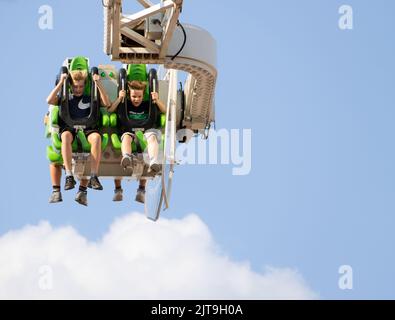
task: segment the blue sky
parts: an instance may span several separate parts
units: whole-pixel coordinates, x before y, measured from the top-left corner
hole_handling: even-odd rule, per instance
[[[216,92],[216,106],[217,128],[252,129],[252,170],[248,176],[232,176],[232,166],[181,166],[176,169],[171,208],[163,214],[166,218],[181,219],[188,213],[196,213],[208,226],[220,248],[236,261],[250,261],[252,269],[259,271],[266,265],[280,268],[287,267],[298,270],[310,287],[324,299],[395,299],[394,217],[395,179],[393,142],[395,135],[393,123],[395,100],[395,46],[392,35],[395,25],[395,2],[388,0],[371,1],[279,0],[249,1],[247,6],[235,1],[185,0],[181,21],[198,25],[210,31],[217,41],[219,75]],[[64,204],[54,206],[47,203],[51,187],[49,178],[42,118],[47,109],[45,99],[53,86],[56,74],[66,56],[87,55],[93,64],[110,63],[109,58],[102,52],[103,22],[101,1],[0,1],[0,36],[3,41],[0,61],[3,123],[0,130],[4,150],[0,159],[3,183],[0,187],[0,235],[46,219],[54,226],[70,225],[91,242],[100,239],[116,217],[143,209],[133,201],[136,183],[124,185],[127,196],[122,204],[111,202],[113,186],[111,181],[105,181],[103,193],[89,192],[89,208],[80,207],[73,201],[74,192],[63,193]],[[354,30],[341,31],[338,27],[338,8],[344,4],[352,5],[354,13]],[[43,31],[38,28],[39,7],[45,4],[52,6],[54,13],[54,29]],[[340,290],[338,286],[338,267],[349,264],[353,269],[353,290]]]

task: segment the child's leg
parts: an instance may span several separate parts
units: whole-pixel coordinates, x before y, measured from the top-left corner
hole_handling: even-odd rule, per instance
[[[50,167],[50,172],[51,182],[53,187],[58,187],[60,191],[61,176],[62,172],[60,171],[62,170],[61,166],[54,164],[51,163],[49,167]]]
[[[61,178],[61,170],[62,170],[61,166],[54,164],[50,163],[50,174],[52,185],[52,193],[49,200],[50,203],[57,203],[62,201],[60,182]]]
[[[122,183],[120,179],[114,179],[114,183],[115,189],[121,189],[122,187]]]
[[[149,160],[150,158],[150,164],[158,162],[157,161],[159,149],[159,145],[156,136],[153,134],[154,135],[150,135],[147,140],[148,146],[147,145]]]
[[[139,181],[139,188],[144,189],[145,189],[146,184],[146,180],[142,179],[140,180]]]
[[[101,158],[101,153],[102,155],[101,148],[101,137],[99,133],[94,132],[88,136],[88,141],[91,145],[91,173],[92,175],[96,175],[98,174]]]
[[[123,199],[123,193],[121,181],[120,179],[114,179],[114,187],[115,185],[113,200],[114,201],[116,202],[124,200]]]
[[[132,152],[132,147],[133,135],[126,133],[122,136],[121,141],[122,141],[121,148],[122,154],[123,156],[128,155],[130,155]]]
[[[61,151],[64,162],[64,164],[66,172],[66,176],[70,176],[72,171],[72,143],[74,139],[74,138],[73,134],[69,131],[65,131],[61,134],[61,138],[62,144]]]

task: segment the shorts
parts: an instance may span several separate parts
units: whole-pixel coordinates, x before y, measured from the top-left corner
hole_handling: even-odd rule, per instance
[[[160,144],[162,136],[161,131],[157,129],[149,129],[144,132],[144,136],[147,141],[151,136],[155,136],[157,140],[158,144]],[[121,137],[121,142],[127,134],[129,136],[133,139],[135,138],[135,133],[133,132],[123,132],[122,136]]]
[[[60,128],[59,133],[59,137],[61,141],[61,137],[62,133],[66,132],[70,132],[73,136],[73,140],[75,139],[76,133],[76,129],[71,128],[67,127],[63,127],[65,128]],[[88,138],[90,134],[96,133],[100,134],[98,130],[96,129],[84,129],[83,131],[86,137]]]

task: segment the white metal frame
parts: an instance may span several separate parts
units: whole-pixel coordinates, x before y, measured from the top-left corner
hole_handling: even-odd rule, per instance
[[[111,54],[112,61],[123,61],[127,60],[134,63],[142,63],[163,64],[168,50],[169,45],[181,11],[183,0],[163,0],[158,4],[154,4],[147,0],[137,0],[145,9],[131,15],[122,15],[122,0],[106,0],[104,9],[105,25],[104,50],[107,54]],[[139,34],[134,28],[145,22],[147,18],[155,15],[159,13],[164,13],[167,18],[166,24],[163,28],[162,36],[159,41],[152,41]],[[121,42],[122,35],[140,44],[142,47],[133,47],[123,46]]]
[[[105,0],[104,12],[105,26],[105,32],[104,51],[110,56],[113,61],[120,61],[126,64],[157,64],[162,65],[167,69],[173,69],[187,72],[190,77],[189,85],[186,95],[186,102],[184,117],[181,121],[183,127],[192,130],[196,133],[205,133],[215,121],[214,98],[217,75],[216,64],[216,48],[215,39],[206,31],[198,27],[184,24],[185,36],[180,28],[176,28],[182,5],[184,0],[163,0],[157,5],[148,0],[136,0],[144,7],[141,11],[131,15],[122,15],[122,0]],[[161,39],[154,41],[142,36],[140,24],[146,23],[145,19],[159,13],[164,13]],[[120,43],[122,38],[131,40],[139,44],[134,47],[128,47]]]
[[[152,196],[160,201],[147,201],[145,206],[146,214],[150,219],[157,220],[162,208],[168,209],[175,163],[176,135],[177,124],[182,123],[182,127],[191,129],[196,133],[204,133],[214,121],[214,98],[217,75],[216,64],[216,46],[215,39],[206,31],[198,27],[190,25],[183,25],[176,29],[184,0],[161,0],[159,4],[155,4],[148,0],[135,0],[145,8],[135,14],[127,15],[122,14],[122,0],[104,0],[104,52],[109,55],[113,61],[120,61],[126,64],[159,64],[166,73],[162,79],[169,82],[165,134],[166,139],[164,146],[162,172],[162,177],[153,180]],[[186,71],[189,75],[184,87],[185,100],[186,102],[183,119],[176,119],[177,111],[178,85],[177,81],[178,71]],[[151,40],[145,32],[150,26],[146,25],[149,17],[155,18],[161,15],[161,35],[159,40]],[[159,31],[153,30],[156,39]],[[138,44],[130,47],[130,43]],[[144,36],[140,33],[144,29]]]
[[[165,208],[169,208],[169,202],[171,193],[172,177],[173,179],[174,168],[176,161],[175,157],[176,149],[176,116],[177,94],[177,81],[178,79],[176,70],[168,70],[166,77],[167,77],[169,81],[169,85],[167,107],[166,122],[165,131],[164,152],[163,157],[162,172],[166,171],[165,166],[169,165],[169,177],[165,177],[162,173],[162,181],[163,195]]]

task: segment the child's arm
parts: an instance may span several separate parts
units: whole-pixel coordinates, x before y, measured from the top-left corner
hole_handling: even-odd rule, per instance
[[[153,103],[155,103],[158,107],[161,113],[166,113],[167,111],[167,109],[165,105],[159,98],[159,96],[157,92],[152,92],[151,94]]]
[[[121,90],[118,97],[107,110],[109,111],[107,112],[114,112],[117,108],[121,101],[123,102],[126,96],[126,92],[125,90]]]
[[[59,101],[57,94],[59,93],[64,83],[67,78],[67,73],[66,75],[65,73],[61,75],[60,80],[59,82],[51,92],[47,98],[47,103],[51,105],[57,105]]]

